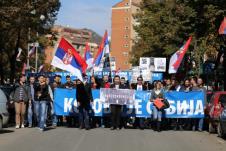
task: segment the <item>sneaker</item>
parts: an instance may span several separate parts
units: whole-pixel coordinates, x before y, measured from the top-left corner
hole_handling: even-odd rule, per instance
[[[32,128],[32,126],[33,125],[29,124],[28,128]]]
[[[15,125],[17,126],[14,128],[19,129],[20,128],[19,125]]]
[[[45,129],[47,126],[45,123],[44,125]]]
[[[24,128],[25,127],[23,123],[21,126],[21,128]]]
[[[42,132],[44,132],[44,129],[40,128],[38,129]]]

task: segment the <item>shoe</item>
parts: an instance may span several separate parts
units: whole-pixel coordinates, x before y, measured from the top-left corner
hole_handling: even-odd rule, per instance
[[[15,125],[17,126],[14,128],[19,129],[20,128],[19,125]]]
[[[32,124],[29,124],[28,128],[32,128]]]
[[[44,129],[40,128],[38,129],[42,132],[44,132]]]
[[[115,130],[116,128],[115,127],[111,127],[110,131],[111,130]]]
[[[122,130],[119,128],[117,128],[117,130]]]
[[[23,123],[21,126],[21,128],[24,128],[25,127]]]
[[[45,129],[47,126],[45,123],[44,125]]]

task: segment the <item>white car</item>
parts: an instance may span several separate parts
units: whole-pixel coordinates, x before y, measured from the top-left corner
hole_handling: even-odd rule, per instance
[[[3,127],[3,126],[7,125],[9,117],[9,114],[7,110],[7,99],[3,91],[0,89],[0,131]]]

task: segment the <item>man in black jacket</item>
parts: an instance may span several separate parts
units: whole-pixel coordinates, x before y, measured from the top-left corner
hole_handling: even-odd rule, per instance
[[[111,113],[112,125],[111,130],[119,129],[120,127],[121,115],[122,105],[115,104],[111,104],[110,107]],[[120,78],[117,74],[114,78],[113,82],[115,83],[111,85],[110,88],[121,89],[125,88],[120,84]]]
[[[138,91],[147,91],[147,87],[143,84],[143,79],[141,76],[137,78],[137,84],[134,85],[133,88],[134,89]],[[138,127],[142,130],[144,129],[144,120],[145,119],[141,118],[136,117],[135,120],[134,125],[133,125],[135,128]]]
[[[35,112],[37,119],[38,123],[39,123],[38,125],[41,131],[44,131],[44,126],[46,122],[46,117],[44,117],[48,114],[46,114],[47,108],[46,110],[47,105],[47,101],[51,100],[48,98],[50,97],[49,94],[49,89],[47,84],[46,83],[44,78],[46,78],[42,75],[40,75],[38,79],[39,81],[39,82],[35,87],[34,89],[35,93],[34,97],[35,101],[34,100],[35,108]]]
[[[78,79],[76,83],[77,85],[76,94],[76,98],[78,103],[79,115],[79,119],[80,129],[83,129],[85,125],[86,130],[89,130],[90,129],[89,118],[90,103],[90,99],[85,87],[83,83],[79,80]]]

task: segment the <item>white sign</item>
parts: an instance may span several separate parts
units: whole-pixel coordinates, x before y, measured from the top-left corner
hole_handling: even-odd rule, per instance
[[[157,72],[166,72],[166,58],[154,58],[154,71]]]
[[[141,57],[140,60],[140,68],[146,68],[146,69],[150,67],[150,58],[146,57]]]

